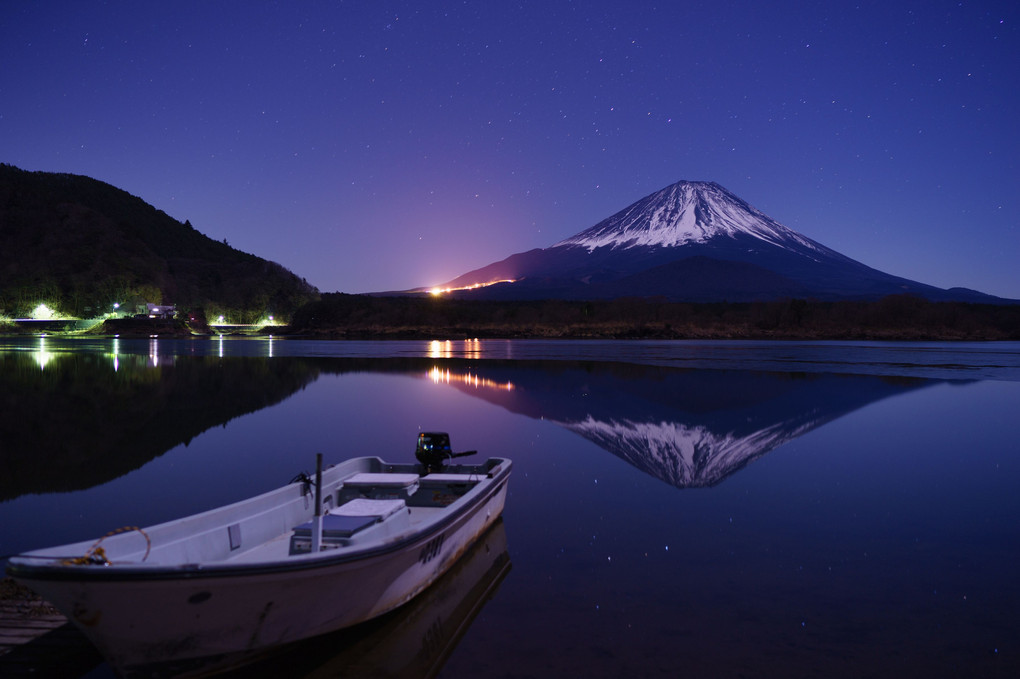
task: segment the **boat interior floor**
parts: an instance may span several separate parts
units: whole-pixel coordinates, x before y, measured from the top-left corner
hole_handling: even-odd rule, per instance
[[[289,531],[261,544],[253,546],[230,557],[227,561],[234,564],[264,562],[284,560],[293,555],[292,543],[296,531]],[[405,511],[409,524],[409,528],[413,531],[415,527],[430,520],[434,515],[443,511],[443,507],[428,507],[408,506]],[[324,547],[329,548],[328,542]]]

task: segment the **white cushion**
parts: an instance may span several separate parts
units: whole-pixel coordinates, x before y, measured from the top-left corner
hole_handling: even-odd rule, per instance
[[[358,473],[348,478],[343,481],[344,485],[354,486],[358,487],[363,486],[394,487],[402,488],[411,486],[419,480],[419,475],[415,474],[391,473]]]
[[[443,483],[464,483],[477,482],[482,478],[477,474],[464,474],[442,473],[433,473],[421,478],[423,482],[431,481]]]
[[[329,515],[350,516],[376,516],[383,519],[405,508],[405,502],[400,499],[377,499],[357,498],[329,511]]]

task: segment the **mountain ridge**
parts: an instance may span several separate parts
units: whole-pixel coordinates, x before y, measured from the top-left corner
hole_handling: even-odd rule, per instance
[[[784,226],[715,182],[680,181],[650,194],[592,226],[549,247],[529,250],[468,272],[438,287],[455,295],[475,299],[609,299],[631,296],[690,302],[759,301],[793,296],[823,300],[874,300],[891,294],[912,294],[934,301],[959,301],[993,303],[1016,302],[960,287],[943,289],[876,270]],[[742,283],[731,278],[736,264],[754,266],[758,276],[747,276]],[[690,268],[677,263],[700,257],[700,280],[691,286]],[[674,280],[667,274],[671,269],[679,274]]]
[[[0,249],[0,313],[24,317],[34,306],[44,301],[59,313],[85,318],[110,311],[115,302],[128,309],[148,303],[175,304],[181,309],[204,309],[207,314],[225,314],[244,323],[271,312],[285,317],[305,303],[318,298],[318,290],[281,265],[234,248],[202,234],[187,221],[182,223],[122,189],[101,181],[75,174],[26,171],[0,162],[0,234],[4,247]]]

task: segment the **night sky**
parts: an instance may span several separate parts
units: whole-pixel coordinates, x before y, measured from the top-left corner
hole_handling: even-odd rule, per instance
[[[962,286],[1020,299],[1020,2],[919,1],[837,2],[497,2],[203,2],[3,2],[0,6],[0,161],[26,169],[83,174],[120,187],[217,240],[285,265],[326,293],[392,290],[435,284],[520,251],[553,245],[665,186],[683,179],[716,181],[778,221],[867,265],[939,287]]]

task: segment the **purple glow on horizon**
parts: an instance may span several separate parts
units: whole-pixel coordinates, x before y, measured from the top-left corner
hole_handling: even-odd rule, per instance
[[[435,285],[512,254],[550,245],[589,227],[648,194],[682,179],[716,181],[776,220],[852,258],[887,272],[941,287],[961,286],[1019,299],[1020,159],[1020,7],[1012,3],[694,3],[558,3],[325,3],[265,6],[231,2],[160,5],[129,3],[4,4],[0,21],[0,161],[27,169],[84,174],[124,189],[211,237],[286,266],[324,291],[365,292]]]

